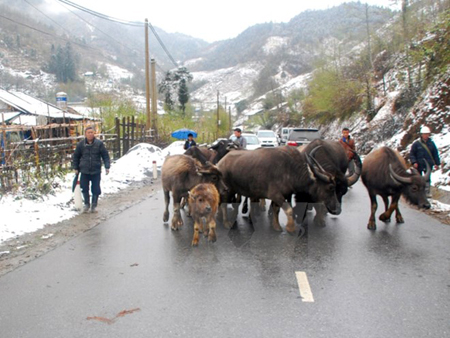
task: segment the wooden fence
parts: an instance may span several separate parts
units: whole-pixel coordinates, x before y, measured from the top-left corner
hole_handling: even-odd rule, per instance
[[[72,155],[76,147],[77,142],[82,139],[86,125],[79,124],[54,124],[42,126],[4,125],[0,125],[0,192],[4,192],[9,191],[20,185],[34,184],[41,179],[52,177],[66,169],[70,169],[71,165]],[[98,137],[103,140],[107,148],[110,152],[114,152],[114,147],[116,144],[116,135],[108,135],[98,134]],[[94,127],[99,131],[100,125],[95,122]]]

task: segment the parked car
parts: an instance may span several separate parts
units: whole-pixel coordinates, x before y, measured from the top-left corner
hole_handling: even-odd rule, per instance
[[[281,143],[287,143],[287,140],[289,135],[292,130],[297,129],[294,127],[283,127],[281,130]]]
[[[256,133],[258,138],[261,142],[261,146],[264,147],[275,147],[279,145],[279,141],[278,137],[274,131],[270,130],[260,130]]]
[[[321,138],[321,135],[319,130],[315,128],[294,128],[290,133],[287,140],[287,145],[292,146],[300,146],[305,144],[309,144],[311,142],[315,139]]]
[[[261,147],[261,143],[259,139],[255,134],[251,133],[242,133],[241,136],[245,138],[247,142],[247,146],[246,149],[251,150],[253,150]],[[233,134],[230,138],[233,142],[236,140],[236,136],[234,135]]]

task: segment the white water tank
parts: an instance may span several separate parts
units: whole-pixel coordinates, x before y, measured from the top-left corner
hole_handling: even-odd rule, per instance
[[[56,103],[57,107],[63,110],[67,110],[67,93],[63,92],[58,92],[56,95]]]

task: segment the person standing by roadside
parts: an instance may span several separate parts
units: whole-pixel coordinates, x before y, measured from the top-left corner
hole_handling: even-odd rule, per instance
[[[356,151],[355,146],[355,142],[353,138],[351,138],[349,129],[347,128],[343,128],[342,133],[342,135],[339,141],[340,143],[344,148],[346,152],[349,163],[354,157],[354,152]]]
[[[410,160],[414,167],[419,171],[421,175],[427,170],[426,163],[427,162],[431,168],[438,169],[441,164],[439,155],[438,150],[435,144],[430,137],[432,131],[426,126],[422,126],[420,130],[420,136],[419,140],[415,141],[412,146],[410,152]],[[427,197],[431,199],[431,175],[429,180],[426,184],[426,189]]]
[[[188,135],[188,140],[185,142],[184,147],[185,150],[189,149],[191,147],[196,146],[196,143],[194,139],[193,140],[193,135],[194,134],[190,133]]]
[[[247,140],[240,134],[242,134],[242,130],[240,128],[236,128],[235,130],[234,128],[234,135],[236,138],[234,142],[238,144],[242,149],[246,149],[247,145]]]
[[[101,190],[100,186],[101,174],[102,158],[106,171],[106,175],[109,175],[110,163],[110,158],[103,142],[95,137],[95,133],[92,127],[88,126],[85,131],[85,138],[79,142],[73,155],[73,161],[72,166],[77,175],[81,172],[80,185],[84,199],[84,204],[83,213],[88,212],[91,208],[91,212],[95,212]],[[92,204],[90,203],[89,188],[90,183],[91,184],[92,200]]]

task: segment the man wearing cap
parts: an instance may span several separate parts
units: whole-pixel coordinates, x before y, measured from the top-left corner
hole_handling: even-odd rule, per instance
[[[79,142],[73,155],[73,161],[72,165],[77,175],[81,172],[80,185],[84,199],[84,205],[83,212],[87,213],[91,207],[91,212],[95,212],[98,202],[98,198],[101,193],[100,185],[102,160],[103,160],[107,176],[110,168],[110,160],[108,152],[105,147],[104,143],[100,140],[96,138],[93,128],[89,126],[85,131],[85,138]],[[89,187],[90,182],[91,183],[92,201],[92,206],[90,202]]]
[[[247,142],[245,138],[241,135],[242,133],[242,132],[240,128],[236,128],[235,130],[234,128],[234,134],[236,138],[234,142],[238,144],[242,149],[246,149],[247,145]]]
[[[190,133],[188,135],[188,140],[185,142],[184,147],[185,150],[189,149],[191,147],[196,146],[196,143],[193,138],[193,135],[194,134]]]
[[[427,126],[422,126],[420,130],[420,139],[414,142],[411,148],[410,155],[410,160],[414,167],[422,174],[426,171],[426,162],[429,164],[430,168],[438,169],[441,163],[437,147],[430,137],[431,131]],[[427,197],[431,197],[430,184],[431,180],[427,182],[426,191]]]

